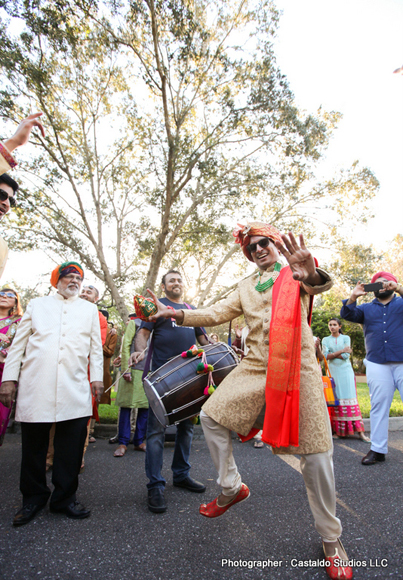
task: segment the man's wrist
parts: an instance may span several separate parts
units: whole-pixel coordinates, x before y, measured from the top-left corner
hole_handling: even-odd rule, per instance
[[[0,153],[11,168],[14,168],[17,164],[16,160],[14,158],[11,154],[12,148],[10,148],[9,141],[11,141],[11,139],[10,139],[5,142],[0,142]]]
[[[19,145],[13,138],[9,138],[3,142],[4,146],[7,148],[10,153],[16,149]]]
[[[183,310],[176,310],[174,316],[175,320],[180,324],[182,324],[184,319],[184,314]]]

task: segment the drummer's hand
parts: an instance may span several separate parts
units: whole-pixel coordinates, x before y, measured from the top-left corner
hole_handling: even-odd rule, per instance
[[[91,383],[92,391],[92,392],[95,397],[97,402],[99,403],[101,398],[101,396],[104,390],[104,386],[102,381],[95,381]]]
[[[132,377],[130,371],[129,373],[125,373],[123,374],[123,378],[126,382],[130,382],[132,381]]]
[[[171,308],[168,308],[158,300],[155,294],[149,289],[147,289],[148,294],[149,293],[158,309],[157,313],[149,317],[149,322],[155,322],[159,318],[174,318],[177,322],[182,323],[183,319],[183,312],[180,310],[175,310]]]
[[[128,363],[128,366],[133,367],[145,358],[145,352],[135,351],[137,352],[134,352],[130,355]]]
[[[119,356],[115,358],[112,363],[114,367],[119,367],[121,364],[121,357]]]
[[[244,351],[237,347],[232,345],[231,348],[238,354],[242,356],[243,354],[244,356]]]
[[[5,381],[1,384],[0,391],[0,401],[5,407],[10,408],[12,402],[15,398],[16,389],[16,385],[14,381]]]

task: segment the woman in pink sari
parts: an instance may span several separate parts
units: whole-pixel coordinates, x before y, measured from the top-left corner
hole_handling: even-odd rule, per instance
[[[5,361],[8,354],[8,350],[14,338],[17,328],[17,326],[22,317],[22,310],[18,293],[14,290],[10,288],[3,288],[0,292],[0,382],[1,382]]]

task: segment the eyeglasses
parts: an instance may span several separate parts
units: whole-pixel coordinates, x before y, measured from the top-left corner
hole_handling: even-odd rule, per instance
[[[250,254],[255,253],[258,245],[262,248],[266,248],[269,244],[271,241],[270,239],[266,237],[267,238],[262,238],[262,239],[255,243],[249,244],[246,249]]]
[[[17,298],[15,294],[11,292],[8,292],[0,291],[0,297],[14,298],[15,299]]]
[[[10,196],[7,192],[2,189],[0,189],[0,201],[4,201],[8,200],[11,207],[15,207],[16,205],[16,201],[14,196]]]

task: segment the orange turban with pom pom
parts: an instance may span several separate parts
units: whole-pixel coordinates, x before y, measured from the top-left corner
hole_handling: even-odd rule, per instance
[[[278,241],[283,243],[279,230],[269,224],[261,222],[250,222],[245,225],[237,224],[237,228],[233,229],[233,235],[235,238],[235,242],[241,245],[243,253],[247,257],[249,261],[253,261],[252,257],[247,248],[250,242],[250,238],[253,236],[263,236],[268,238],[274,242]]]
[[[83,280],[84,276],[84,272],[82,267],[79,263],[75,262],[66,262],[57,266],[52,272],[50,280],[52,286],[56,288],[59,280],[63,277],[70,273],[78,273]]]

